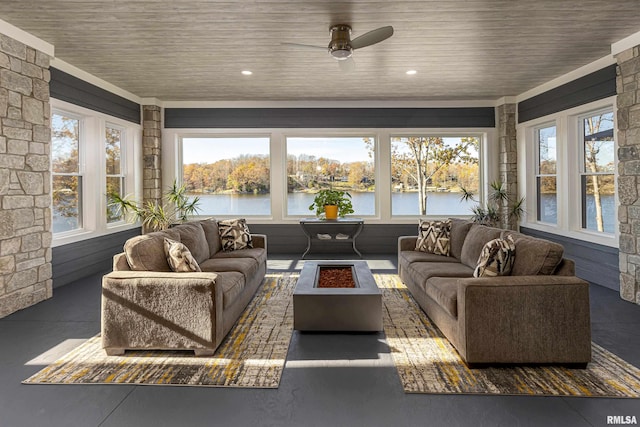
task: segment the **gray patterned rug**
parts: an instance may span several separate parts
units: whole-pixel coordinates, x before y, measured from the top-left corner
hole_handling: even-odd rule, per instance
[[[118,384],[163,385],[272,388],[278,388],[285,361],[293,328],[292,293],[298,276],[292,275],[285,276],[268,274],[264,283],[237,323],[212,357],[195,357],[192,352],[170,351],[128,351],[122,356],[107,356],[101,346],[101,339],[98,334],[22,383],[26,384]]]
[[[592,342],[593,360],[586,369],[571,369],[559,366],[494,367],[477,369],[468,369],[455,349],[419,307],[397,275],[375,275],[377,284],[383,291],[383,320],[386,339],[405,392],[411,393],[458,394],[488,394],[521,395],[616,397],[640,397],[640,370]]]

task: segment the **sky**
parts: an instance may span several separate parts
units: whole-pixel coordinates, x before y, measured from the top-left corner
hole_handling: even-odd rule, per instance
[[[183,138],[183,164],[198,163],[212,163],[218,160],[234,158],[244,154],[269,154],[269,137],[245,138]],[[368,151],[362,142],[362,137],[335,137],[331,138],[321,137],[317,138],[303,137],[288,137],[287,142],[287,154],[298,156],[304,154],[333,159],[342,162],[369,161]]]

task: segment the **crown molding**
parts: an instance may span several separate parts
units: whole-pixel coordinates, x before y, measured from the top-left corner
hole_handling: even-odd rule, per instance
[[[52,57],[54,57],[55,49],[53,45],[5,21],[0,19],[0,33],[31,47]]]

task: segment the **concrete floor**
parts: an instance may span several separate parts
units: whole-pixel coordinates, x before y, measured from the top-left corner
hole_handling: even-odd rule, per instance
[[[607,426],[607,416],[628,415],[640,420],[640,399],[404,394],[383,334],[302,334],[294,332],[280,386],[277,390],[111,385],[23,385],[19,383],[100,330],[100,276],[93,276],[54,290],[54,298],[0,320],[0,427],[79,426],[203,426],[375,426]],[[616,292],[597,286],[591,286],[593,340],[636,366],[640,366],[640,307],[621,300]],[[270,256],[269,267],[271,272],[300,270],[301,262],[294,256]],[[374,273],[395,273],[395,255],[366,257]]]

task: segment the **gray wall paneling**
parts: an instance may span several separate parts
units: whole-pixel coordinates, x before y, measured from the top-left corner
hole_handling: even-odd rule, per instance
[[[611,96],[616,95],[616,65],[612,65],[602,69],[518,103],[518,123],[522,123],[537,118],[581,105]]]
[[[366,219],[363,229],[357,240],[356,246],[364,255],[371,254],[392,254],[397,252],[397,240],[400,235],[417,235],[417,219],[415,224],[367,224]],[[307,239],[299,224],[248,224],[252,233],[267,234],[268,252],[282,254],[302,255],[307,245]],[[353,253],[350,242],[326,242],[314,240],[308,258],[315,254],[330,253]]]
[[[68,102],[73,104],[139,124],[141,123],[141,115],[140,104],[134,102],[82,80],[55,68],[50,68],[51,75],[50,88],[50,97]]]
[[[115,254],[122,252],[124,243],[127,239],[140,234],[140,227],[130,230],[124,231],[52,248],[53,288],[59,287],[93,274],[112,270],[112,259]]]
[[[165,108],[165,128],[403,128],[438,127],[443,128],[452,127],[475,128],[495,127],[495,107],[476,107],[472,108]]]
[[[520,231],[525,234],[553,241],[563,245],[565,250],[564,255],[566,258],[574,260],[576,264],[576,275],[592,283],[600,285],[614,290],[619,291],[619,257],[618,249],[581,240],[574,239],[554,234],[544,232],[528,228],[521,227]]]

